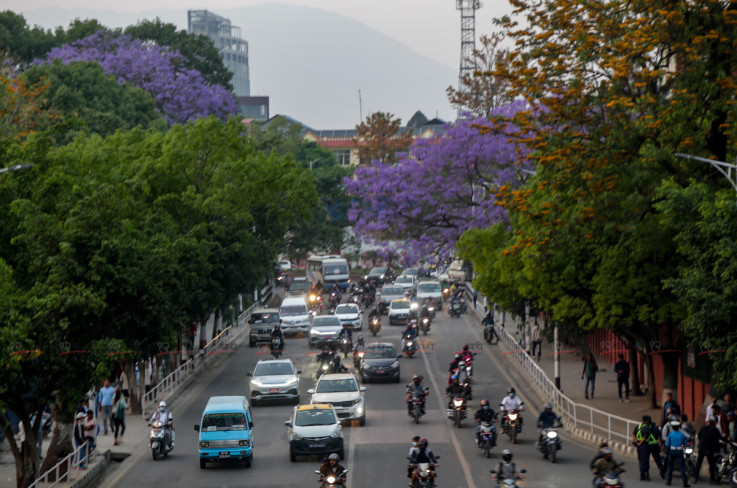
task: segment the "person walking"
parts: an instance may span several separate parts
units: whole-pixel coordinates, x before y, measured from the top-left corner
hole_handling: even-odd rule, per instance
[[[114,412],[113,419],[115,424],[114,437],[114,445],[118,445],[122,442],[122,438],[126,428],[125,419],[125,413],[128,406],[120,390],[116,390],[114,401]]]
[[[710,484],[718,484],[716,477],[716,455],[721,451],[720,441],[724,440],[722,435],[715,425],[714,419],[712,418],[707,420],[700,430],[698,435],[699,441],[698,455],[695,468],[695,482],[698,482],[702,464],[705,456],[709,464]]]
[[[539,362],[541,355],[541,349],[542,342],[540,334],[540,328],[537,319],[536,319],[534,324],[531,330],[531,337],[532,347],[531,356],[534,358],[537,349],[537,358]]]
[[[630,402],[630,383],[629,385],[630,370],[629,363],[624,359],[624,355],[620,353],[618,356],[619,360],[615,365],[614,369],[617,374],[618,392],[619,402]],[[625,386],[625,399],[622,398],[622,387]]]
[[[666,393],[666,399],[663,405],[663,416],[662,420],[661,425],[665,425],[666,422],[668,422],[671,415],[675,415],[680,417],[681,413],[681,409],[679,404],[673,398],[672,393]]]
[[[84,426],[87,416],[86,412],[77,412],[76,416],[76,420],[74,426],[74,437],[75,447],[78,448],[85,443],[85,435]],[[78,469],[86,469],[86,454],[85,449],[81,449],[79,453],[78,464]]]
[[[590,398],[593,399],[594,397],[595,381],[596,374],[598,371],[598,366],[594,357],[592,353],[589,353],[586,359],[585,358],[581,379],[584,380],[585,378],[585,398],[589,400],[589,383],[591,386],[591,393]]]
[[[104,430],[104,435],[108,435],[108,424],[112,432],[114,428],[114,424],[112,416],[113,405],[113,401],[115,390],[110,384],[110,380],[105,380],[103,385],[98,394],[98,412],[100,412],[102,416],[101,422]]]
[[[665,478],[665,473],[660,454],[659,440],[661,436],[660,430],[652,421],[650,415],[643,415],[642,418],[643,423],[638,425],[633,432],[632,437],[633,443],[637,448],[639,462],[640,476],[641,481],[650,481],[650,456],[652,456],[660,473],[661,478]]]
[[[684,453],[687,443],[687,438],[680,430],[681,423],[677,420],[673,420],[669,424],[671,427],[671,432],[669,433],[665,443],[666,452],[668,457],[668,465],[666,479],[666,485],[671,485],[673,469],[676,464],[681,474],[684,487],[689,487],[685,466],[684,457]]]

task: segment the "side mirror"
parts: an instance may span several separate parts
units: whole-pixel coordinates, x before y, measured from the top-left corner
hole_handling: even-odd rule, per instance
[[[321,475],[320,471],[319,470],[315,470],[314,472],[319,475]]]
[[[401,359],[403,357],[400,353],[400,355],[397,355],[397,359]]]
[[[493,470],[488,471],[492,474],[496,475],[498,473],[497,470],[493,469]]]
[[[520,473],[524,474],[525,473],[528,471],[526,469],[522,469],[521,471],[520,469]]]
[[[249,428],[253,428],[254,426],[254,425],[253,421],[249,421]]]
[[[359,391],[364,392],[368,389],[364,386],[361,386],[359,389]]]
[[[250,372],[248,372],[247,375],[248,377],[252,377],[254,375]]]
[[[197,424],[194,425],[194,430],[198,432],[200,431],[200,426]]]
[[[315,392],[315,390],[313,389],[308,389],[307,392],[309,394],[314,394]]]
[[[297,373],[298,375],[302,373],[302,371],[303,370],[299,369],[296,371],[296,375]]]
[[[290,421],[286,421],[285,420],[284,425],[288,427],[292,427],[292,422]]]

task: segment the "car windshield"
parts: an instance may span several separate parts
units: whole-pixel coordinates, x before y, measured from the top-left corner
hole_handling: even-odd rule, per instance
[[[201,430],[206,432],[215,431],[238,430],[246,430],[246,421],[244,413],[214,413],[205,415],[202,422]]]
[[[408,276],[404,275],[406,276],[401,276],[396,279],[395,282],[398,283],[409,283],[413,282],[413,278],[410,276]]]
[[[404,270],[402,273],[402,275],[407,275],[416,276],[419,274],[419,270],[415,268],[411,268]]]
[[[307,291],[312,289],[311,285],[309,281],[303,280],[297,280],[299,281],[294,281],[290,284],[289,289],[290,287],[290,291]]]
[[[353,378],[348,378],[346,379],[326,379],[319,381],[316,389],[316,393],[352,392],[358,391],[357,384]]]
[[[349,273],[348,268],[346,264],[324,264],[323,268],[324,272],[324,275],[334,275],[347,274]]]
[[[397,355],[393,348],[378,348],[376,349],[367,349],[364,355],[364,359],[372,359],[391,358],[395,358]]]
[[[402,300],[403,301],[398,301],[392,302],[391,308],[394,309],[409,309],[410,307],[410,303],[411,302]]]
[[[391,296],[394,295],[404,295],[404,289],[400,287],[392,287],[390,288],[386,288],[382,290],[382,294]]]
[[[387,268],[374,268],[369,272],[369,276],[379,276],[385,273]]]
[[[295,426],[309,426],[328,425],[335,424],[335,418],[332,410],[322,409],[315,409],[313,410],[301,410],[296,412],[295,419]]]
[[[260,323],[279,323],[279,314],[274,312],[268,313],[257,313],[252,314],[253,323],[257,324]]]
[[[345,305],[341,305],[336,308],[335,313],[338,314],[355,314],[359,312],[355,306]]]
[[[262,363],[257,365],[254,372],[254,376],[286,375],[294,375],[294,370],[291,364],[286,362],[270,363]]]
[[[312,327],[341,327],[342,325],[337,317],[332,316],[328,316],[322,317],[319,316],[314,318],[312,323]]]
[[[281,315],[283,316],[304,315],[308,313],[305,305],[301,305],[289,305],[281,307]]]
[[[422,283],[418,285],[418,293],[441,293],[441,289],[439,283]]]

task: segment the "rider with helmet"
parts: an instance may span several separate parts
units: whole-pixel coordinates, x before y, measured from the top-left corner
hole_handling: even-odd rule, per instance
[[[360,360],[362,355],[360,353],[365,350],[365,346],[363,337],[359,334],[357,338],[356,344],[354,344],[353,349],[354,365],[357,369],[360,367]]]
[[[474,419],[477,424],[479,424],[476,431],[476,444],[478,445],[480,441],[481,424],[485,422],[492,424],[497,415],[491,407],[488,399],[483,399],[480,403],[480,407],[475,414]],[[494,432],[494,437],[496,437],[496,432]]]
[[[321,475],[324,477],[333,476],[338,479],[343,483],[347,482],[346,481],[345,467],[344,467],[338,463],[339,457],[337,453],[333,453],[329,455],[326,461],[323,462],[319,470]]]
[[[474,353],[470,352],[468,343],[463,345],[462,351],[460,354],[460,360],[465,362],[466,364],[470,363],[473,359],[475,355]]]
[[[169,430],[170,434],[170,448],[173,449],[175,442],[175,434],[173,426],[173,416],[171,412],[167,409],[166,402],[162,400],[159,404],[159,409],[154,412],[151,419],[148,423],[152,424],[157,421],[160,421]]]
[[[459,354],[455,354],[454,357],[449,366],[449,373],[452,374],[458,369],[458,365],[461,360],[461,355]]]
[[[423,377],[415,374],[413,377],[412,382],[406,386],[406,394],[407,392],[406,401],[409,415],[412,415],[412,403],[409,401],[416,395],[422,397],[422,413],[425,414],[425,398],[429,393],[429,388],[425,387],[422,381]]]
[[[598,488],[604,485],[604,476],[608,473],[618,470],[622,465],[613,459],[613,452],[611,448],[607,447],[604,447],[600,450],[601,456],[592,463],[591,469],[595,477],[594,480],[594,487]]]
[[[451,378],[451,384],[447,387],[446,391],[446,395],[449,399],[448,408],[451,409],[453,408],[453,397],[464,397],[464,387],[460,384],[459,379],[457,375],[453,375]]]
[[[279,323],[276,323],[271,333],[271,337],[272,341],[277,337],[280,339],[279,344],[279,351],[283,351],[284,349],[285,343],[282,329],[281,328]]]
[[[437,464],[437,459],[432,451],[428,446],[428,440],[424,438],[418,442],[418,450],[411,455],[410,459],[410,463],[415,466],[421,463],[428,463],[430,471],[429,475],[431,483],[434,485],[435,471],[435,467]],[[414,486],[418,474],[416,470],[413,470],[412,477],[409,486]]]
[[[544,409],[539,415],[537,422],[537,426],[540,430],[538,442],[539,443],[543,441],[543,432],[544,430],[555,426],[556,424],[561,425],[562,423],[561,419],[552,411],[552,405],[549,401],[544,404]]]
[[[500,406],[500,410],[503,414],[502,421],[502,433],[504,433],[504,426],[506,425],[507,413],[512,410],[519,410],[523,403],[520,398],[516,396],[516,392],[514,388],[510,387],[507,391],[507,395],[502,401]],[[524,428],[523,427],[523,420],[521,416],[519,416],[520,424],[520,429]]]
[[[512,462],[513,454],[509,449],[502,450],[502,459],[496,471],[497,486],[501,486],[502,482],[507,479],[511,479],[515,480],[524,478],[521,472],[517,468],[516,463]]]

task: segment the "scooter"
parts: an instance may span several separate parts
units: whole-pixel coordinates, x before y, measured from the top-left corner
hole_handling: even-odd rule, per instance
[[[282,337],[276,336],[272,338],[271,345],[271,353],[274,359],[279,359],[282,353],[283,349],[283,342]]]
[[[592,485],[594,488],[597,486],[596,483],[598,479],[602,479],[601,487],[602,486],[609,488],[623,488],[624,485],[620,478],[621,473],[626,471],[623,469],[616,469],[616,470],[605,474],[600,476],[595,476],[592,481]]]
[[[409,357],[411,357],[415,354],[416,350],[415,339],[411,335],[407,334],[403,340],[403,354]]]
[[[547,428],[542,430],[542,440],[537,444],[538,451],[542,453],[545,458],[549,459],[551,463],[556,463],[557,451],[561,450],[562,446],[562,442],[556,429],[552,428]]]
[[[431,322],[430,317],[426,316],[421,319],[420,324],[420,328],[424,335],[427,335],[430,329],[430,326]]]
[[[519,487],[517,480],[509,478],[510,479],[499,479],[497,470],[490,470],[490,472],[496,480],[496,488],[507,487]],[[526,473],[526,469],[523,469],[518,472],[522,474]]]
[[[315,470],[315,473],[320,476],[318,482],[321,483],[321,488],[345,488],[346,484],[341,480],[343,479],[331,475],[325,476],[321,474],[319,470]],[[344,475],[348,473],[347,469],[343,471]]]
[[[485,458],[490,458],[491,449],[496,446],[497,435],[496,428],[491,422],[482,422],[479,428],[479,442],[477,447],[483,450],[483,454]]]
[[[455,317],[459,318],[461,316],[462,310],[462,306],[461,302],[462,298],[460,299],[454,299],[452,300],[448,309],[451,318]]]
[[[162,457],[166,456],[174,448],[171,445],[171,431],[170,433],[171,423],[168,422],[165,424],[160,421],[156,421],[148,424],[152,427],[150,434],[150,447],[153,458],[155,461]]]

